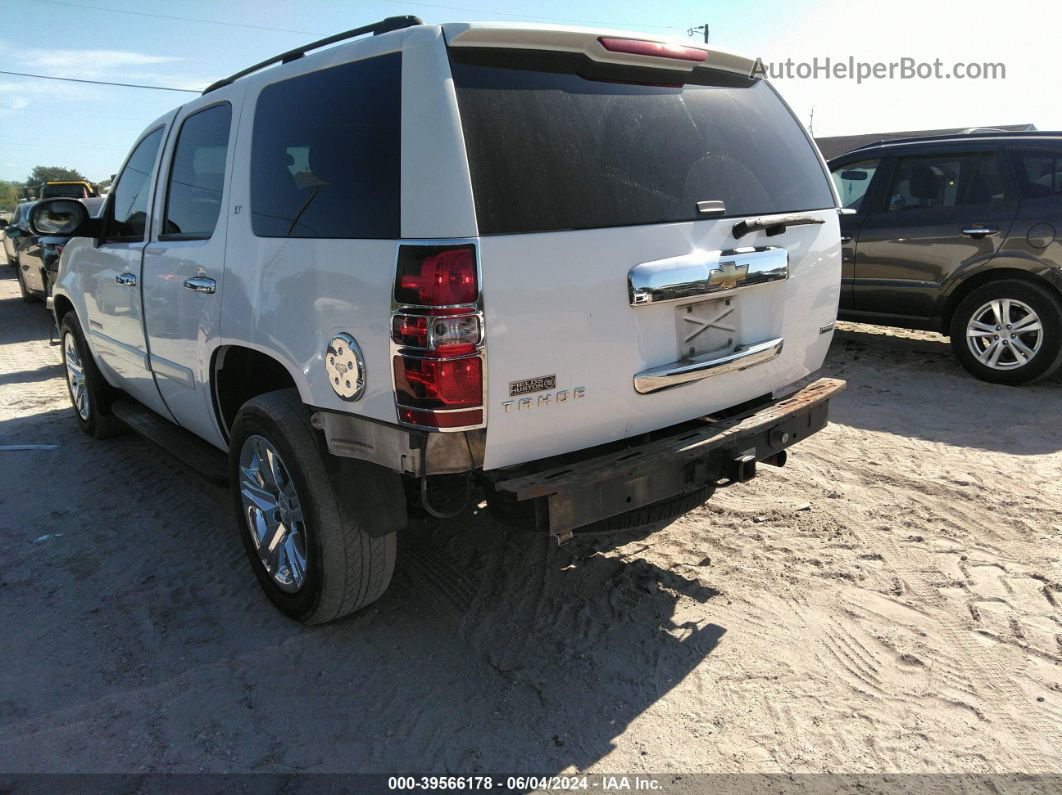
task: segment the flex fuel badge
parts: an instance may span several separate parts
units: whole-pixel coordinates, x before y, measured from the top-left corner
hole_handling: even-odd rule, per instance
[[[516,381],[509,383],[509,397],[515,397],[555,389],[556,387],[556,375],[550,375]]]

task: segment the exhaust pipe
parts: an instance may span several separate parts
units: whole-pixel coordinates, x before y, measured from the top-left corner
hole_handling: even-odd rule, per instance
[[[786,464],[788,456],[786,450],[781,450],[773,455],[762,460],[762,463],[778,467],[782,467]]]

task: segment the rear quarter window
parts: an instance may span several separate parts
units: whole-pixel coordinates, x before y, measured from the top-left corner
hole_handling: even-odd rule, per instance
[[[254,116],[251,164],[251,207],[253,232],[262,237],[397,239],[400,233],[401,54],[393,53],[314,72],[264,87],[259,97]]]
[[[1011,151],[1017,168],[1015,169],[1023,199],[1051,199],[1056,200],[1062,198],[1062,148],[1054,150],[1047,149],[1037,150],[1020,149]]]
[[[825,171],[806,134],[768,83],[706,69],[687,85],[651,85],[611,80],[606,73],[585,78],[586,59],[580,55],[450,49],[450,58],[468,154],[480,234],[498,234],[620,226],[698,220],[697,201],[723,200],[727,217],[833,208],[835,200]],[[667,82],[667,72],[649,77]]]

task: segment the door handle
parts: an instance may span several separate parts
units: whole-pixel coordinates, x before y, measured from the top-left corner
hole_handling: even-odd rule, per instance
[[[839,241],[843,244],[847,244],[852,242],[852,236],[848,235],[842,235]]]
[[[137,286],[137,278],[134,274],[126,272],[118,275],[115,278],[115,283],[124,286]]]
[[[216,292],[216,283],[214,279],[206,277],[197,276],[184,281],[183,286],[188,289],[197,292],[212,294]]]
[[[993,235],[998,234],[998,229],[986,227],[967,227],[960,230],[963,235],[978,239],[982,238],[988,235]]]

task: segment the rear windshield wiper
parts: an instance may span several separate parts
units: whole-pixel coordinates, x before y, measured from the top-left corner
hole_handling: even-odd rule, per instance
[[[789,226],[824,224],[824,219],[810,214],[790,214],[786,215],[773,215],[751,218],[740,222],[733,227],[733,236],[738,239],[751,232],[759,230],[765,230],[768,236],[780,234]]]

